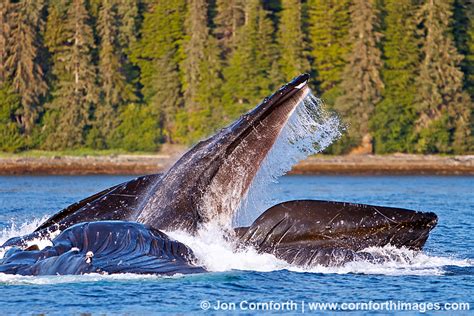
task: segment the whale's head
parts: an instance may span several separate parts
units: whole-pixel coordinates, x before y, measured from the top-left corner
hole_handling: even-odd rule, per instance
[[[176,229],[195,230],[198,224],[207,221],[213,217],[223,215],[227,218],[237,207],[242,198],[247,192],[250,185],[263,161],[271,149],[291,115],[298,105],[309,93],[308,83],[309,75],[304,74],[297,77],[266,98],[252,110],[242,116],[229,126],[221,130],[211,137],[198,143],[186,153],[164,174],[151,191],[151,195],[143,209],[137,217],[138,221],[152,225],[158,223],[162,229]]]

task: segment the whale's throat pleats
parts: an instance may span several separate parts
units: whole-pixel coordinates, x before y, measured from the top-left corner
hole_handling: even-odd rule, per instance
[[[250,222],[266,209],[265,188],[277,178],[290,170],[293,165],[302,159],[323,149],[340,136],[339,118],[323,110],[322,103],[312,95],[309,89],[305,88],[290,99],[253,127],[245,138],[224,161],[223,165],[216,174],[204,194],[203,201],[200,211],[206,218],[222,227],[229,227],[237,225],[244,221]]]

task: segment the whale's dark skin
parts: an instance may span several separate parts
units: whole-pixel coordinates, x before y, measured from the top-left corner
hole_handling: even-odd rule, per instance
[[[40,250],[33,249],[24,251],[18,248],[11,248],[0,261],[0,273],[27,275],[42,275],[100,273],[123,273],[152,274],[158,271],[163,275],[198,273],[204,272],[204,268],[194,265],[195,259],[190,249],[182,243],[172,240],[165,234],[148,226],[132,222],[106,221],[77,224],[69,228],[52,240],[53,245]],[[93,256],[88,257],[89,251]]]
[[[41,251],[26,249],[33,238],[45,236],[58,229],[68,234],[74,234],[88,240],[94,240],[93,231],[77,224],[87,222],[95,228],[113,232],[115,224],[119,231],[130,222],[139,231],[138,235],[149,234],[159,235],[159,231],[182,230],[194,235],[201,226],[219,215],[231,216],[241,199],[247,192],[253,179],[292,112],[308,92],[307,83],[309,75],[301,75],[280,89],[254,109],[210,138],[199,143],[186,153],[165,174],[144,176],[105,190],[72,205],[52,216],[29,235],[10,239],[3,246],[16,247],[17,254],[7,258],[21,261],[24,256],[27,263],[20,271],[5,267],[6,262],[0,263],[0,272],[27,274],[48,274],[52,272],[74,274],[90,272],[89,267],[80,262],[70,265],[77,268],[68,268],[62,265],[84,257],[85,249],[79,247],[82,256],[67,254],[55,255],[62,246],[62,240],[55,239],[59,246],[52,246],[53,257],[46,257]],[[419,250],[423,247],[430,230],[436,225],[437,217],[432,213],[417,213],[409,210],[344,203],[317,201],[293,201],[277,205],[264,212],[250,227],[238,228],[227,236],[235,241],[236,247],[252,246],[261,252],[270,253],[291,263],[302,265],[324,264],[333,265],[356,259],[379,260],[371,255],[362,251],[365,247],[391,245]],[[134,252],[139,257],[144,255],[129,243],[121,250],[126,261],[133,262]],[[110,262],[107,272],[113,273],[120,272],[122,267],[111,267],[119,262],[103,254],[101,261]],[[192,251],[188,249],[181,266],[184,272],[194,263],[186,259],[192,257]],[[156,265],[145,273],[168,274],[168,270]],[[97,244],[104,243],[101,249],[111,247],[102,239],[96,239]],[[142,271],[138,263],[135,269],[132,264],[127,271]],[[144,245],[152,243],[154,238],[144,238]],[[175,254],[170,251],[169,259]]]
[[[299,200],[285,202],[272,207],[258,217],[250,227],[237,228],[235,231],[241,245],[251,245],[260,252],[273,254],[277,257],[297,265],[310,266],[314,264],[333,265],[358,258],[377,260],[384,258],[375,258],[371,255],[360,251],[370,247],[382,247],[386,245],[391,245],[397,247],[404,247],[414,250],[421,250],[427,239],[430,231],[437,225],[437,216],[433,213],[426,213],[397,208],[328,201],[306,200]]]

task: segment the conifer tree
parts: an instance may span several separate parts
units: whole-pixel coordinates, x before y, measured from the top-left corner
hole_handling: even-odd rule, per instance
[[[63,0],[50,0],[48,7],[48,14],[46,22],[46,28],[44,36],[44,41],[47,48],[51,54],[52,62],[53,66],[61,62],[56,58],[60,55],[58,53],[63,49],[64,45],[63,45],[66,40],[65,29],[65,22],[67,18],[67,13],[68,5],[67,1]]]
[[[183,85],[185,106],[183,110],[179,113],[179,120],[177,121],[178,137],[180,137],[182,142],[194,142],[211,133],[219,122],[219,98],[221,83],[220,73],[221,65],[219,58],[219,51],[216,39],[211,36],[208,28],[207,5],[206,0],[190,0],[188,7],[188,15],[186,21],[187,39],[184,47],[186,56],[183,67],[185,75],[185,80]]]
[[[453,1],[444,1],[426,0],[419,11],[419,19],[422,24],[424,38],[422,51],[423,57],[418,80],[418,95],[416,104],[419,115],[416,126],[418,140],[416,149],[421,152],[461,152],[469,150],[472,146],[472,135],[471,131],[472,117],[472,102],[466,93],[462,91],[463,81],[463,74],[459,67],[463,57],[458,53],[454,44],[450,26],[453,10]]]
[[[129,100],[133,99],[133,90],[126,80],[125,66],[123,62],[125,60],[119,42],[119,20],[117,14],[117,8],[112,0],[103,0],[99,10],[99,17],[97,23],[98,34],[100,39],[99,58],[99,72],[101,92],[101,99],[96,108],[95,113],[95,120],[91,131],[88,138],[88,142],[91,147],[100,148],[104,148],[110,145],[111,139],[118,124],[118,112],[120,106],[126,104]]]
[[[454,3],[453,23],[454,39],[458,51],[464,57],[460,65],[461,69],[464,73],[464,89],[470,94],[471,100],[474,100],[474,3],[470,0],[455,0]]]
[[[342,95],[336,100],[335,107],[339,111],[349,124],[349,138],[351,145],[358,145],[361,141],[369,132],[369,119],[374,111],[375,105],[379,100],[383,87],[383,83],[380,77],[380,72],[382,65],[381,54],[378,44],[382,35],[378,32],[379,21],[378,12],[372,1],[362,0],[354,0],[350,7],[351,17],[351,22],[350,38],[352,42],[352,50],[346,67],[344,73],[344,78],[341,84]]]
[[[160,137],[163,142],[170,143],[175,143],[176,129],[176,117],[178,112],[183,106],[182,84],[181,81],[182,80],[180,71],[179,64],[175,62],[175,57],[173,51],[168,51],[161,57],[156,60],[156,68],[158,71],[153,75],[152,82],[158,84],[153,94],[150,98],[148,102],[150,109],[149,113],[158,119],[159,125],[162,128]]]
[[[415,82],[419,61],[419,52],[416,34],[417,26],[415,15],[417,8],[413,0],[386,0],[385,5],[385,12],[384,53],[385,64],[382,73],[385,86],[383,93],[383,100],[376,105],[372,125],[374,135],[375,149],[376,153],[397,152],[408,152],[413,150],[412,142],[413,122],[416,118],[414,107],[415,97],[417,92]]]
[[[216,3],[217,14],[214,20],[216,25],[215,33],[220,43],[221,48],[225,56],[228,56],[236,46],[237,34],[238,29],[244,24],[245,18],[245,0],[217,0]]]
[[[304,36],[302,30],[302,9],[301,0],[282,0],[282,7],[281,17],[279,25],[280,25],[278,35],[280,56],[279,60],[279,64],[281,71],[284,75],[284,80],[288,81],[297,75],[309,71],[309,63],[305,51],[305,45]]]
[[[143,86],[142,92],[146,103],[151,107],[151,111],[161,123],[163,140],[173,143],[175,130],[175,117],[178,110],[183,106],[182,87],[183,76],[180,66],[184,60],[183,43],[185,31],[184,22],[186,11],[186,0],[169,1],[163,0],[155,0],[151,5],[150,10],[144,14],[144,20],[140,39],[134,47],[131,60],[141,68],[140,81]]]
[[[10,9],[8,14],[9,36],[6,44],[7,50],[7,57],[5,67],[11,80],[11,85],[21,98],[21,107],[18,112],[17,119],[20,123],[26,134],[29,135],[37,121],[39,113],[41,110],[40,98],[46,94],[47,90],[47,86],[40,63],[39,57],[42,47],[40,33],[44,23],[42,16],[44,5],[44,0],[25,0],[10,4]]]
[[[117,35],[120,46],[127,56],[130,52],[131,47],[135,44],[137,40],[139,20],[140,19],[139,4],[139,0],[115,0],[117,9],[118,26]]]
[[[7,40],[9,36],[10,31],[10,27],[7,18],[7,11],[9,7],[9,1],[2,1],[0,4],[0,88],[5,84],[7,77],[6,67],[7,51]]]
[[[350,21],[350,14],[349,10],[350,0],[309,0],[307,6],[308,6],[309,36],[311,48],[310,54],[312,59],[312,65],[318,87],[318,91],[329,105],[333,105],[336,97],[340,94],[338,87],[341,82],[344,68],[347,63],[347,58],[351,48],[349,37]]]
[[[97,25],[98,33],[100,38],[99,61],[99,71],[101,79],[101,86],[103,94],[103,104],[112,109],[116,107],[126,99],[126,86],[125,79],[122,72],[120,61],[120,52],[118,48],[118,38],[117,40],[118,24],[115,5],[110,0],[103,0],[99,12],[99,17]]]
[[[467,7],[467,15],[468,19],[466,43],[465,60],[464,66],[466,79],[466,86],[467,90],[471,97],[471,99],[474,103],[474,7],[471,1],[471,5]]]
[[[7,18],[7,12],[10,8],[10,1],[2,1],[0,4],[0,151],[14,152],[22,148],[24,142],[21,133],[20,127],[15,118],[15,114],[20,108],[20,98],[13,90],[10,84],[10,80],[7,75],[8,75],[6,66],[7,52],[7,40],[9,39],[10,27]]]
[[[124,68],[127,80],[133,87],[134,96],[134,100],[138,100],[137,93],[137,82],[139,78],[139,69],[132,62],[130,56],[132,53],[132,49],[136,44],[138,39],[139,29],[142,21],[141,8],[140,10],[141,0],[117,0],[117,16],[119,21],[118,36],[119,45],[122,53],[121,56],[121,61]]]
[[[0,151],[12,152],[16,152],[24,147],[24,140],[21,134],[20,127],[14,119],[15,114],[20,108],[20,98],[7,83],[0,85]]]
[[[44,146],[51,149],[75,148],[84,145],[86,133],[89,127],[91,111],[98,101],[98,94],[96,76],[96,68],[93,62],[94,39],[89,16],[84,0],[72,0],[64,13],[64,3],[59,2],[52,17],[48,22],[48,27],[54,27],[53,21],[58,20],[65,24],[61,33],[54,35],[55,31],[50,29],[48,39],[54,53],[53,58],[55,62],[53,71],[57,80],[56,89],[53,94],[54,98],[49,107],[55,112],[49,116],[48,127],[52,132],[48,137]]]
[[[146,151],[151,152],[157,150],[159,143],[158,135],[156,132],[160,128],[159,123],[155,118],[148,105],[131,103],[124,108],[120,113],[120,117],[121,124],[117,127],[116,134],[119,139],[120,137],[120,142],[118,147],[130,151]]]
[[[246,6],[245,14],[246,18],[245,24],[239,29],[238,33],[237,46],[232,55],[229,61],[229,66],[224,69],[224,75],[225,79],[223,100],[224,102],[226,119],[232,119],[241,114],[260,101],[262,96],[269,94],[274,85],[274,78],[270,75],[276,61],[276,48],[272,38],[273,31],[273,25],[259,0],[248,0]]]

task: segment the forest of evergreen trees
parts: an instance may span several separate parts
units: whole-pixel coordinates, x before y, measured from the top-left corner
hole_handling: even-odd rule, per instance
[[[473,151],[474,45],[474,4],[467,0],[0,0],[0,150],[12,152],[33,149],[56,150],[85,148],[98,149],[121,149],[129,151],[156,151],[164,143],[192,144],[233,120],[294,76],[303,72],[311,72],[313,91],[349,125],[346,135],[329,150],[335,154],[348,152],[368,137],[372,140],[375,153],[405,152],[412,153],[467,153]]]

